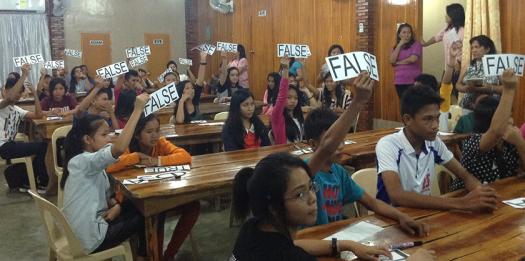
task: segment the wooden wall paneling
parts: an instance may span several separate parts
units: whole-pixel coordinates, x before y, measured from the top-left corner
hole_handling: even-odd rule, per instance
[[[524,20],[523,15],[525,12],[525,1],[515,0],[506,0],[504,1],[500,1],[500,13],[501,31],[502,53],[508,53],[525,54],[525,42],[522,38],[525,33],[525,26],[522,26]],[[517,89],[513,110],[513,116],[515,124],[520,127],[525,121],[525,80],[523,77],[519,77],[519,85]]]
[[[247,47],[247,54],[249,61],[249,66],[250,88],[255,97],[262,100],[267,84],[266,76],[270,72],[276,70],[274,66],[274,56],[268,55],[268,53],[275,49],[273,34],[273,21],[274,13],[271,7],[271,0],[258,0],[253,3],[250,18],[250,33],[249,44]],[[261,10],[266,10],[267,15],[259,17],[257,13]]]

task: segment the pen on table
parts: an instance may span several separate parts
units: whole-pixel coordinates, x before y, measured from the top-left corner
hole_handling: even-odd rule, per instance
[[[413,247],[420,246],[424,243],[421,241],[414,241],[412,242],[407,242],[396,244],[391,245],[390,249],[397,249],[401,250]]]

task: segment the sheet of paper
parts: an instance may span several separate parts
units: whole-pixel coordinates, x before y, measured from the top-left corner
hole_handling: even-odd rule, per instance
[[[212,122],[208,123],[203,123],[197,125],[204,126],[220,126],[224,125],[224,122]]]
[[[438,135],[441,136],[448,136],[453,135],[456,133],[442,132],[438,132]]]
[[[171,172],[184,171],[188,171],[192,168],[189,167],[191,166],[186,164],[186,165],[169,166],[155,167],[149,167],[144,169],[145,173],[160,173]]]
[[[348,145],[356,143],[355,141],[349,140],[345,140],[344,143],[344,145]]]
[[[383,228],[365,221],[360,221],[359,223],[353,224],[346,228],[340,231],[325,238],[324,240],[330,240],[335,237],[339,240],[350,240],[358,242],[371,237],[377,233],[383,230]]]
[[[128,185],[141,184],[145,184],[149,182],[148,180],[136,179],[125,179],[123,182],[124,185]]]
[[[508,200],[505,200],[502,202],[514,208],[523,209],[525,208],[525,197],[519,197],[521,198],[517,198]]]

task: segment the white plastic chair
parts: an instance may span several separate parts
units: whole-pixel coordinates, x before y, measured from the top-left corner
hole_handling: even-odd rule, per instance
[[[377,193],[377,172],[375,168],[365,168],[367,169],[362,169],[352,174],[351,178],[362,188],[369,194],[374,198]],[[359,216],[364,216],[369,214],[369,210],[360,204],[356,202],[355,207],[357,212]]]
[[[65,138],[67,134],[71,129],[73,125],[68,125],[56,129],[53,133],[52,136],[52,150],[55,173],[57,175],[58,191],[57,201],[57,205],[60,209],[63,205],[63,190],[60,185],[63,172],[63,167],[58,166],[58,162],[57,153],[61,153],[57,150],[57,140],[61,138]]]
[[[30,190],[36,193],[37,193],[37,189],[32,161],[32,156],[27,156],[29,157],[14,158],[10,160],[11,164],[19,163],[23,163],[25,164],[29,182]],[[24,142],[29,142],[29,139],[27,135],[20,133],[18,133],[15,138],[15,141]]]
[[[217,113],[214,117],[214,120],[219,121],[224,121],[226,120],[228,116],[228,112],[221,112]]]
[[[80,242],[74,234],[67,220],[61,211],[55,206],[55,205],[30,190],[30,193],[34,200],[40,212],[45,225],[48,237],[50,250],[50,255],[49,260],[82,260],[89,261],[110,259],[110,258],[118,256],[124,256],[124,260],[128,261],[133,261],[132,253],[129,241],[126,241],[116,247],[99,252],[90,254],[85,253]]]

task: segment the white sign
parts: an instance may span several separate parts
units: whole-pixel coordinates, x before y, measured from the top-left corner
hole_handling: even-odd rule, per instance
[[[75,50],[71,49],[65,49],[64,51],[64,55],[77,58],[82,58],[82,51]]]
[[[63,69],[64,67],[64,60],[58,60],[54,61],[46,61],[44,64],[44,68],[47,69]]]
[[[42,55],[43,54],[32,54],[34,55],[30,55],[18,57],[13,57],[13,61],[15,65],[15,67],[22,67],[23,64],[31,64],[44,63],[44,59]]]
[[[100,46],[104,44],[104,41],[102,40],[91,40],[89,41],[90,45],[96,46]]]
[[[217,49],[218,51],[222,51],[236,53],[237,51],[237,47],[238,45],[234,43],[221,42],[217,42]]]
[[[174,71],[170,68],[167,68],[158,78],[159,82],[163,82],[164,80],[165,75],[168,73],[172,72]]]
[[[129,61],[130,67],[134,68],[135,67],[144,64],[148,62],[148,59],[146,55],[142,55],[144,56],[139,56]]]
[[[200,51],[206,52],[209,55],[213,55],[214,51],[215,53],[216,47],[214,45],[208,44],[203,44],[193,48],[192,50],[196,49]]]
[[[107,79],[112,78],[125,73],[129,71],[129,69],[125,61],[115,63],[102,68],[100,68],[96,70],[96,74],[101,76],[102,78]]]
[[[176,86],[174,82],[173,82],[168,85],[156,91],[150,95],[150,99],[146,104],[144,108],[144,115],[146,116],[168,106],[174,102],[179,99],[178,92],[177,94]]]
[[[179,64],[182,65],[187,65],[192,66],[192,59],[179,58]]]
[[[154,45],[163,45],[163,39],[155,39],[152,41]]]
[[[128,48],[125,50],[127,58],[132,58],[140,56],[149,55],[151,54],[151,50],[149,45],[145,45],[147,46],[144,46]]]
[[[376,57],[373,55],[366,52],[352,52],[344,54],[329,57],[325,57],[326,63],[328,66],[332,77],[334,81],[339,81],[356,77],[363,71],[368,71],[371,78],[379,82],[379,75]]]
[[[293,44],[277,44],[277,56],[280,57],[285,57],[285,56],[297,58],[306,58],[312,55],[308,46],[309,45]]]
[[[267,16],[267,10],[260,10],[259,9],[258,14],[259,17],[263,17]]]
[[[497,54],[493,55],[484,55],[482,59],[483,64],[484,76],[498,76],[502,75],[504,70],[511,68],[515,71],[517,76],[523,76],[524,72],[525,60],[525,55],[511,54]]]

